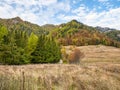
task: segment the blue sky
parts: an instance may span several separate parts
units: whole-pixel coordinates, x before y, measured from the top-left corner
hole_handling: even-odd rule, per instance
[[[18,16],[24,20],[27,21],[40,25],[47,24],[58,24],[65,23],[73,19],[79,20],[78,21],[91,26],[96,26],[109,27],[113,28],[120,29],[120,0],[0,0],[0,18],[12,18]]]

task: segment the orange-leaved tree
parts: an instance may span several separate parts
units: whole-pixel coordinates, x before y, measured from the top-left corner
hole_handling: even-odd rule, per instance
[[[70,53],[68,60],[69,58],[69,63],[72,64],[79,64],[81,59],[84,57],[84,53],[80,51],[80,50],[76,48],[76,50],[75,48],[71,54]]]

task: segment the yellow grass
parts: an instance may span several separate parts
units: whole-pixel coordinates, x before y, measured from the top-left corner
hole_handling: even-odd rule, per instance
[[[93,64],[83,65],[85,64],[78,65],[60,64],[41,64],[39,65],[33,65],[15,66],[0,66],[0,90],[120,90],[120,65],[118,64],[105,65],[97,64]]]
[[[117,62],[115,63],[120,63],[120,48],[111,47],[111,46],[96,45],[90,45],[88,46],[82,46],[78,47],[72,46],[67,46],[65,47],[67,52],[68,53],[73,52],[71,51],[75,48],[79,48],[81,52],[83,52],[85,55],[85,57],[80,61],[84,63],[86,62],[88,63],[89,62],[115,62],[113,63]]]

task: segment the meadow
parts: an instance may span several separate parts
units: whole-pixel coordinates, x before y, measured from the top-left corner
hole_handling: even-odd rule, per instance
[[[37,64],[31,65],[33,64],[27,65],[0,65],[0,90],[120,90],[120,49],[118,48],[111,47],[99,45],[100,46],[86,46],[76,47],[78,48],[83,52],[85,53],[85,57],[81,60],[80,64]],[[67,51],[73,50],[71,48],[71,47],[65,47]]]

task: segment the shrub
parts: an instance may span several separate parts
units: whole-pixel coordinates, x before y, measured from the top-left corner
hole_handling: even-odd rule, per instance
[[[61,52],[62,59],[64,63],[68,63],[68,55],[65,47],[62,47]]]
[[[69,55],[68,60],[69,58],[69,63],[72,64],[72,63],[77,64],[79,64],[81,59],[84,57],[84,53],[82,53],[79,49],[75,48],[77,49],[73,49],[75,50]]]

